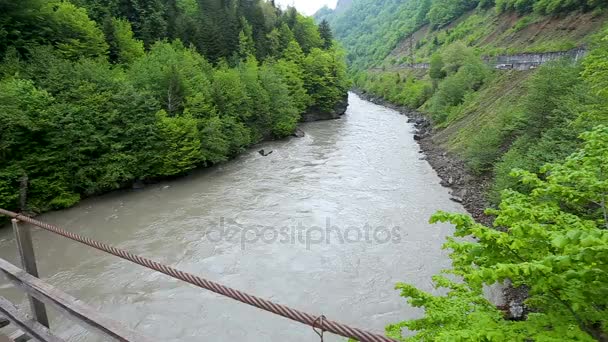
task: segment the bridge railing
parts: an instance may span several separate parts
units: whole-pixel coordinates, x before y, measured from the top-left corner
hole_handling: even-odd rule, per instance
[[[38,278],[38,272],[31,234],[30,227],[22,223],[17,219],[12,219],[12,224],[21,261],[22,269],[5,260],[0,258],[0,272],[17,288],[27,293],[30,304],[31,317],[17,308],[9,301],[0,296],[0,314],[21,330],[10,338],[14,341],[25,341],[31,338],[37,341],[46,342],[58,342],[64,340],[51,332],[46,307],[48,305],[78,324],[101,335],[105,340],[122,341],[151,341],[153,340],[110,318],[104,316],[91,307],[81,301],[43,281]]]
[[[0,270],[14,283],[30,295],[30,303],[36,324],[46,329],[44,323],[48,328],[48,320],[44,304],[53,305],[56,309],[88,327],[116,340],[123,341],[148,341],[151,340],[123,326],[119,323],[103,317],[78,300],[53,288],[37,278],[37,271],[33,246],[30,233],[27,226],[22,227],[21,223],[27,223],[66,238],[126,260],[198,287],[288,319],[310,326],[323,339],[323,332],[329,332],[363,342],[396,342],[396,340],[384,336],[380,334],[357,328],[335,321],[327,319],[324,315],[315,315],[280,304],[221,284],[132,253],[37,220],[27,216],[6,210],[0,208],[0,215],[6,215],[12,219],[18,246],[24,269],[20,269],[9,263],[0,259]]]

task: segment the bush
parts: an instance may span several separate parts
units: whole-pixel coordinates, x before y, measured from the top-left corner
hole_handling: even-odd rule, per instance
[[[466,94],[478,90],[485,80],[489,73],[487,68],[478,58],[476,61],[466,62],[463,66],[458,68],[456,72],[445,78],[439,85],[437,90],[431,99],[429,110],[437,123],[442,123],[448,118],[452,107],[460,105],[464,100]]]
[[[601,341],[607,332],[608,306],[608,211],[605,201],[608,185],[604,169],[608,154],[608,127],[600,126],[580,136],[585,142],[581,149],[558,164],[549,164],[542,168],[542,175],[516,170],[512,173],[532,191],[526,194],[511,190],[504,191],[499,208],[488,212],[497,216],[493,228],[476,223],[469,215],[438,212],[430,222],[451,222],[457,231],[443,246],[451,250],[452,268],[443,272],[463,280],[455,281],[444,275],[438,275],[433,278],[436,287],[448,290],[446,294],[436,295],[423,291],[409,284],[399,283],[397,287],[412,306],[424,308],[426,312],[424,317],[391,325],[386,328],[388,336],[399,340],[424,341],[564,341]],[[527,286],[529,295],[525,303],[529,311],[521,321],[506,320],[503,313],[484,297],[483,287],[508,281],[516,287]],[[415,336],[403,337],[404,328],[415,331]]]

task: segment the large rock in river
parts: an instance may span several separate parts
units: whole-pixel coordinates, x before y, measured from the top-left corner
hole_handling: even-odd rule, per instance
[[[331,111],[321,111],[314,108],[310,109],[306,114],[302,114],[301,121],[304,122],[308,122],[324,120],[328,120],[337,119],[344,115],[347,109],[348,105],[348,95],[346,94],[334,107]]]

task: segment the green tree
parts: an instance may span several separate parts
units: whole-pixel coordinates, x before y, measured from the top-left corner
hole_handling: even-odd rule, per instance
[[[295,130],[300,117],[300,109],[296,102],[296,98],[292,95],[288,80],[284,78],[280,71],[273,64],[264,64],[261,69],[259,75],[260,81],[266,92],[269,96],[269,102],[273,105],[273,109],[270,113],[270,121],[271,133],[274,137],[281,138],[292,134]]]
[[[259,68],[258,63],[254,56],[250,56],[247,60],[240,63],[239,67],[240,77],[240,81],[247,94],[244,99],[244,106],[252,115],[245,121],[252,130],[254,142],[268,136],[272,128],[271,112],[277,110],[277,108],[272,107],[270,96],[264,87],[259,77]]]
[[[243,17],[242,20],[242,26],[243,28],[239,34],[239,58],[243,60],[250,56],[255,56],[256,52],[254,39],[253,38],[253,33],[252,28]]]
[[[347,89],[345,81],[346,77],[346,70],[340,62],[340,58],[336,56],[336,51],[326,51],[316,48],[309,53],[304,60],[304,85],[312,99],[313,105],[316,109],[326,112],[331,112],[336,104],[345,98]]]
[[[33,46],[46,43],[49,36],[48,32],[52,31],[50,27],[50,20],[48,11],[41,11],[47,1],[39,0],[26,0],[18,2],[12,1],[0,1],[0,56],[3,56],[10,47],[14,47],[19,54],[24,54]]]
[[[323,46],[324,42],[321,37],[317,26],[314,22],[312,18],[303,16],[298,14],[297,16],[295,25],[293,29],[294,36],[296,40],[299,44],[302,49],[305,53],[309,53],[312,49],[316,48],[320,48]]]
[[[129,79],[137,89],[149,92],[162,104],[164,108],[171,116],[181,112],[190,105],[188,101],[196,102],[197,111],[191,110],[193,117],[206,116],[212,110],[211,99],[210,81],[212,69],[207,61],[193,49],[186,49],[180,41],[174,41],[173,43],[161,42],[154,44],[148,54],[132,63],[128,71]]]
[[[436,88],[440,80],[444,78],[446,74],[444,70],[444,64],[443,59],[441,55],[436,53],[431,56],[429,75],[433,81],[433,87]]]
[[[29,164],[26,160],[28,155],[42,147],[43,141],[39,136],[48,128],[47,109],[53,103],[54,99],[46,91],[37,89],[32,81],[8,78],[0,82],[0,208],[17,208],[19,203],[19,181],[22,176],[30,174]]]
[[[333,34],[327,20],[323,20],[319,25],[319,32],[320,36],[323,41],[323,48],[326,50],[330,49],[333,45]]]
[[[440,275],[434,278],[436,286],[447,288],[447,295],[434,296],[405,283],[397,286],[413,306],[425,308],[427,313],[423,318],[387,326],[388,335],[402,340],[401,329],[405,327],[419,332],[411,340],[556,340],[571,340],[588,341],[605,339],[608,319],[608,236],[605,199],[608,186],[605,161],[608,157],[608,127],[599,126],[592,131],[581,135],[586,144],[579,151],[568,157],[564,163],[547,165],[543,170],[545,177],[523,171],[515,171],[514,175],[533,188],[529,195],[506,189],[499,209],[489,211],[496,216],[495,229],[476,223],[468,215],[437,213],[431,222],[448,221],[455,225],[457,238],[472,236],[474,240],[449,239],[445,246],[452,250],[453,269],[447,271],[462,278],[465,283],[456,283]],[[516,286],[528,286],[529,297],[526,302],[529,312],[524,321],[511,321],[504,319],[502,313],[484,298],[482,286],[508,280]]]
[[[237,69],[232,69],[225,65],[221,65],[213,74],[212,90],[213,102],[221,116],[227,116],[240,119],[238,121],[245,121],[249,119],[251,115],[251,109],[247,105],[249,102],[247,91],[241,80],[240,74]]]
[[[312,99],[305,87],[304,80],[304,72],[302,67],[293,61],[285,59],[280,59],[274,66],[274,71],[280,74],[289,91],[290,96],[293,100],[295,106],[299,113],[304,113],[312,103]]]
[[[128,64],[134,61],[138,58],[144,55],[144,47],[143,42],[135,39],[132,31],[130,22],[124,19],[111,18],[109,21],[110,26],[106,35],[110,47],[109,51],[110,59],[118,63],[124,64]]]
[[[156,114],[159,145],[159,152],[155,158],[153,166],[156,174],[167,176],[181,174],[196,167],[200,163],[205,160],[201,150],[201,144],[197,121],[193,118],[189,116],[182,116],[170,117],[162,110]]]
[[[166,8],[161,0],[121,0],[118,7],[118,13],[114,16],[127,18],[131,23],[136,37],[144,42],[145,46],[149,47],[157,40],[164,38],[167,33],[167,23],[164,15]]]
[[[583,62],[584,68],[583,75],[590,84],[597,95],[605,98],[608,97],[608,29],[604,29],[596,38],[594,44],[594,48]]]
[[[45,16],[48,16],[53,32],[51,40],[65,57],[75,59],[82,57],[95,57],[105,55],[108,49],[103,32],[94,21],[90,20],[85,10],[74,5],[68,2],[48,2],[42,10]]]

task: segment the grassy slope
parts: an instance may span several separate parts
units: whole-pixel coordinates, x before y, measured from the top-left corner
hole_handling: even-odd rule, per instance
[[[514,13],[497,14],[494,9],[474,10],[461,17],[443,29],[434,32],[426,25],[414,33],[414,44],[418,47],[415,52],[416,61],[428,61],[429,57],[438,47],[434,43],[445,44],[460,40],[479,49],[483,55],[493,55],[535,52],[561,51],[583,46],[588,43],[590,36],[598,31],[602,23],[608,21],[608,13],[594,12],[584,13],[576,12],[560,17],[538,16],[534,14],[519,16]],[[381,64],[387,67],[406,61],[409,55],[409,42],[407,38],[400,42],[397,46]]]
[[[600,30],[608,20],[608,13],[573,13],[560,17],[541,17],[534,15],[520,17],[512,13],[498,15],[493,9],[488,10],[473,10],[441,30],[433,31],[426,26],[414,33],[415,54],[417,62],[428,62],[432,54],[440,47],[456,41],[462,41],[479,49],[482,55],[491,55],[513,53],[559,51],[587,45],[594,34]],[[522,120],[525,116],[522,100],[528,92],[527,81],[538,71],[504,71],[494,70],[480,90],[467,95],[463,104],[456,107],[447,120],[437,127],[432,140],[438,145],[462,158],[474,172],[493,172],[494,165],[507,151],[520,133]],[[391,78],[398,74],[403,80],[412,77],[430,84],[430,77],[426,71],[417,70],[397,69],[396,64],[408,61],[410,42],[405,38],[379,66],[368,73]],[[424,112],[430,106],[428,102],[419,108]],[[439,41],[439,47],[432,42]]]
[[[439,44],[447,44],[457,41],[463,41],[479,49],[482,54],[491,55],[530,52],[560,51],[586,45],[592,35],[602,28],[602,23],[608,22],[608,12],[598,13],[591,12],[585,13],[576,12],[560,17],[542,17],[533,14],[522,16],[512,13],[498,14],[493,8],[486,10],[472,10],[441,30],[433,31],[426,25],[414,33],[415,55],[417,61],[428,61],[430,55],[438,49],[433,43],[436,37]],[[466,158],[481,151],[474,151],[483,146],[488,150],[480,153],[492,153],[492,149],[503,149],[508,140],[509,132],[521,110],[518,100],[525,92],[525,82],[534,71],[525,72],[511,71],[495,71],[490,81],[479,91],[473,94],[443,126],[441,131],[435,137],[436,141],[447,149]],[[428,80],[428,74],[419,71],[395,70],[392,65],[408,60],[409,52],[409,43],[406,37],[381,64],[385,71],[393,70],[406,77],[415,77]]]

